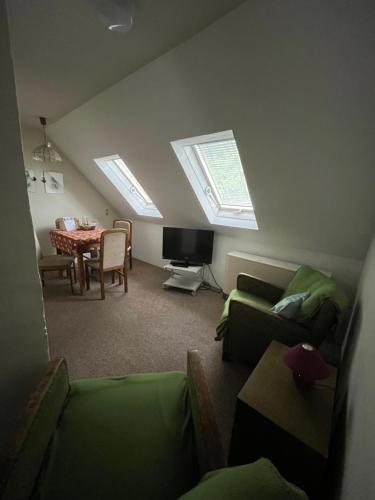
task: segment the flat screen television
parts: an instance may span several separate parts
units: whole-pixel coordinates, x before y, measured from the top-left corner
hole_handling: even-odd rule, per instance
[[[212,262],[212,257],[214,232],[209,230],[200,230],[179,228],[167,227],[163,227],[163,242],[162,255],[163,259],[168,259],[172,261],[171,264],[183,266],[209,264]]]

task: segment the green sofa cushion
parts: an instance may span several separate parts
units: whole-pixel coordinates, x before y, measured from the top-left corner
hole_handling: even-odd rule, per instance
[[[263,458],[253,463],[240,466],[217,470],[206,474],[197,486],[180,498],[180,500],[272,500],[308,500],[306,494],[301,490],[284,479],[270,461]]]
[[[194,434],[188,395],[186,375],[179,372],[131,375],[121,378],[108,378],[75,381],[71,383],[71,391],[59,424],[56,430],[34,494],[33,499],[71,500],[88,498],[104,500],[129,499],[175,499],[196,484],[199,479]]]
[[[348,300],[345,294],[338,287],[333,280],[320,272],[307,266],[301,266],[297,271],[286,289],[282,297],[283,298],[296,294],[306,292],[310,293],[309,297],[302,303],[297,320],[301,322],[311,319],[317,313],[323,302],[329,299],[334,302],[339,312],[343,312],[347,308]]]
[[[235,300],[259,309],[270,310],[273,304],[266,300],[258,296],[251,294],[247,292],[233,289],[226,300],[222,314],[218,324],[216,328],[216,340],[222,339],[225,335],[228,328],[229,307],[232,300]]]

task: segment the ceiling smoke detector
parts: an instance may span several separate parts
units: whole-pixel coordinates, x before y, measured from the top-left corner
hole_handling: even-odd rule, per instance
[[[96,9],[98,17],[107,28],[109,30],[113,32],[126,33],[130,31],[134,25],[135,13],[135,4],[134,0],[89,0]]]

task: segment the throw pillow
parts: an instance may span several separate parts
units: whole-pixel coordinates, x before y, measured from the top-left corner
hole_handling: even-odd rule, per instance
[[[207,473],[202,479],[199,484],[181,497],[180,500],[207,500],[211,499],[218,500],[247,500],[251,499],[258,500],[278,500],[282,499],[295,500],[308,500],[306,494],[301,490],[287,481],[282,477],[274,466],[268,459],[263,458],[253,463],[239,466],[221,469]]]
[[[288,296],[282,299],[276,304],[272,307],[271,311],[274,312],[287,319],[295,319],[298,315],[301,306],[303,302],[310,294],[308,291],[303,293],[299,293]]]

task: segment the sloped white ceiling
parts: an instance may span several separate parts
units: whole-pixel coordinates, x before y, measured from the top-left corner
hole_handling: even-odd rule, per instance
[[[255,208],[259,231],[214,228],[219,232],[241,236],[255,243],[298,248],[351,258],[363,258],[375,225],[373,194],[375,185],[374,150],[373,136],[375,111],[372,82],[375,76],[373,56],[375,46],[373,28],[374,4],[370,2],[318,2],[287,0],[250,0],[197,35],[102,93],[49,127],[50,137],[123,215],[136,216],[96,167],[93,158],[116,153],[120,154],[150,195],[164,217],[162,223],[181,226],[208,227],[206,218],[170,146],[171,140],[229,129],[234,130]]]
[[[51,123],[108,87],[190,37],[238,5],[242,0],[135,0],[136,18],[133,29],[127,34],[112,33],[100,22],[94,0],[8,0],[9,19],[16,76],[18,103],[22,120],[33,126],[38,124],[37,116],[46,116]]]

